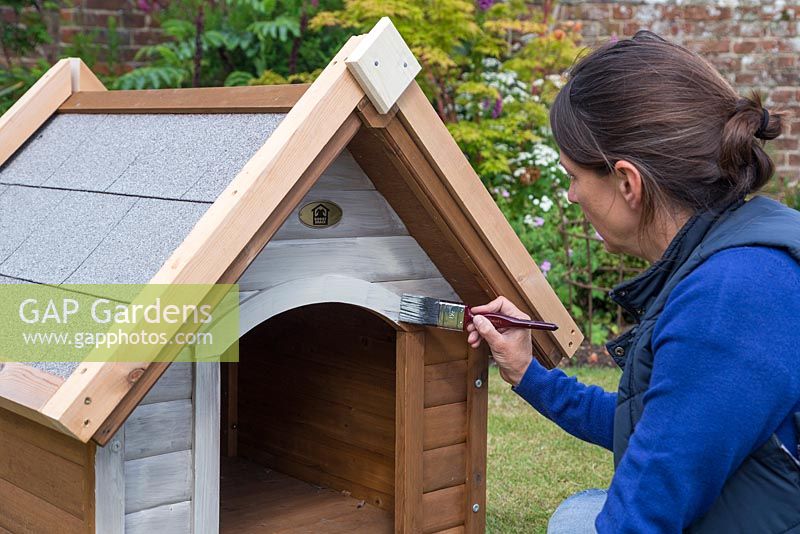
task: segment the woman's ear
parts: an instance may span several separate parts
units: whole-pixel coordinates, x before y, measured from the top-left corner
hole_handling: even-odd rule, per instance
[[[642,204],[643,190],[643,185],[641,175],[636,167],[631,163],[625,160],[618,160],[614,166],[615,176],[617,180],[617,186],[623,198],[631,209],[635,211],[639,210]]]

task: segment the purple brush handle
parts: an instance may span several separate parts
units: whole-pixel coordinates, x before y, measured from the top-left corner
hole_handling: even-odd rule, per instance
[[[497,313],[481,313],[480,315],[489,320],[496,328],[507,327],[517,327],[540,330],[554,331],[558,329],[557,325],[553,323],[520,319]],[[464,328],[473,321],[474,316],[468,306],[465,310]]]

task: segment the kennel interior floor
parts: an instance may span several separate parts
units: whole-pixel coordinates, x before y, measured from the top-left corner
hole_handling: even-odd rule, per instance
[[[220,516],[221,532],[225,534],[308,533],[318,534],[349,533],[393,533],[393,520],[390,513],[348,496],[341,492],[313,485],[241,458],[221,458],[221,497]]]

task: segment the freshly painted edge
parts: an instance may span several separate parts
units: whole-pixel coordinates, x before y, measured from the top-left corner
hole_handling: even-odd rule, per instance
[[[125,432],[123,427],[105,447],[96,446],[95,461],[95,518],[96,532],[106,534],[124,534],[125,528],[125,487],[124,468]]]
[[[193,405],[194,419],[193,442],[194,483],[192,501],[192,533],[197,534],[215,534],[219,533],[220,451],[220,364],[216,362],[199,362],[194,364],[194,386]]]

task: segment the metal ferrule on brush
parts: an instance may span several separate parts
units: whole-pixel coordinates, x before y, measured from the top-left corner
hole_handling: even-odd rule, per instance
[[[440,302],[438,322],[438,326],[448,329],[463,331],[464,322],[465,305],[445,302]]]

